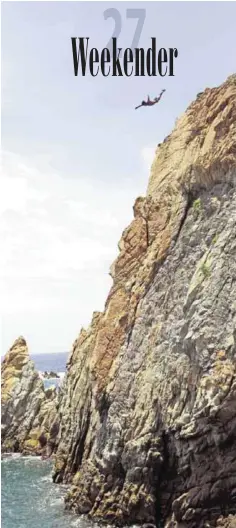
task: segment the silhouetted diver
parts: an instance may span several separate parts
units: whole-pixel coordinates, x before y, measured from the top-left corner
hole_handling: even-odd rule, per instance
[[[138,106],[134,108],[137,109],[143,106],[152,106],[158,103],[162,96],[162,94],[167,90],[163,89],[160,94],[159,97],[156,97],[152,100],[150,100],[149,94],[147,100],[148,101],[142,101],[142,103]]]

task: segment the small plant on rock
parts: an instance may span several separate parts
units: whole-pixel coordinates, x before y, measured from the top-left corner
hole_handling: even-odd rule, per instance
[[[199,213],[201,210],[201,199],[199,198],[195,200],[194,200],[193,204],[193,208],[195,212]]]
[[[210,276],[211,272],[209,264],[208,265],[205,261],[203,264],[202,262],[200,269],[204,277],[206,278]]]
[[[219,237],[219,235],[215,234],[215,235],[212,240],[212,243],[215,244],[216,244],[217,241]]]

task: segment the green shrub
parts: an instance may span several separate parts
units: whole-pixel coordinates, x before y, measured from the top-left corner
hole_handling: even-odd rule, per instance
[[[202,207],[201,200],[199,197],[198,199],[194,200],[193,204],[193,208],[195,212],[200,212],[201,210],[201,205]]]

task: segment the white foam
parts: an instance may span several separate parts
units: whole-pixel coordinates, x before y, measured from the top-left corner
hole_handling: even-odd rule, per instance
[[[20,457],[22,457],[22,460],[31,460],[36,461],[41,460],[40,456],[38,455],[25,455]]]
[[[40,480],[44,482],[48,482],[52,483],[52,479],[51,475],[47,475],[49,476],[45,476],[40,479]]]
[[[21,458],[23,456],[19,453],[2,453],[2,457],[5,461],[6,460]]]

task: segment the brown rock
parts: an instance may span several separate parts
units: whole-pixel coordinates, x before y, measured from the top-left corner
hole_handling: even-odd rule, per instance
[[[56,425],[58,430],[57,395],[54,389],[45,391],[43,383],[34,367],[34,365],[29,356],[27,344],[24,338],[20,337],[15,341],[13,345],[7,353],[2,363],[2,392],[1,396],[2,400],[2,433],[1,437],[2,443],[2,451],[17,451],[25,453],[40,454],[47,452],[51,453],[55,450],[57,443],[57,436],[51,432]]]
[[[54,474],[55,481],[74,482],[67,499],[67,507],[97,519],[117,524],[148,523],[178,528],[204,528],[206,522],[215,526],[218,518],[235,514],[236,464],[236,376],[235,372],[236,264],[235,234],[236,230],[236,76],[232,76],[218,88],[205,90],[177,122],[174,130],[157,149],[146,197],[137,199],[134,206],[134,219],[123,234],[119,246],[120,252],[111,269],[113,285],[107,299],[104,313],[95,314],[88,330],[82,330],[74,345],[68,364],[68,370],[60,406],[60,438]]]

